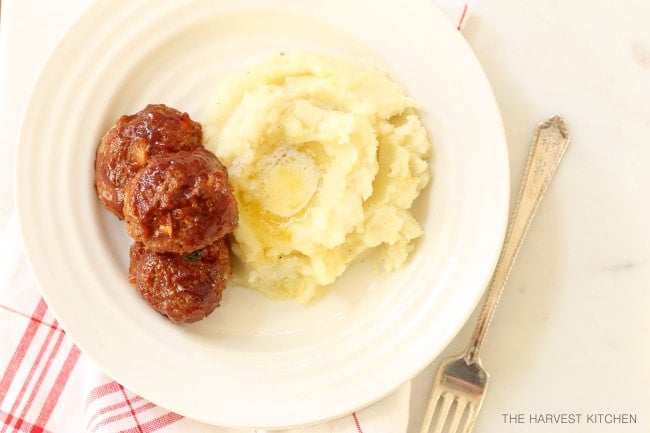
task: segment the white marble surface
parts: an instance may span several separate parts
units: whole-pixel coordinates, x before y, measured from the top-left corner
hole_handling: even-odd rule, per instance
[[[562,165],[543,202],[508,283],[482,353],[483,364],[490,372],[490,387],[475,432],[497,432],[647,433],[650,429],[650,324],[646,311],[650,308],[650,199],[647,190],[650,185],[650,2],[635,0],[616,2],[604,0],[515,2],[504,0],[476,0],[464,34],[485,69],[501,108],[509,144],[513,197],[517,189],[534,125],[557,112],[567,118],[573,139]],[[12,210],[12,158],[18,127],[28,92],[49,48],[88,2],[83,0],[44,2],[36,0],[3,0],[0,25],[0,228],[6,223]],[[436,363],[413,380],[411,431],[416,432]],[[579,424],[530,423],[530,414],[582,414]],[[635,414],[635,424],[588,423],[587,414]],[[448,354],[462,350],[471,329],[472,321],[448,348]],[[525,423],[506,422],[502,414],[520,414]]]

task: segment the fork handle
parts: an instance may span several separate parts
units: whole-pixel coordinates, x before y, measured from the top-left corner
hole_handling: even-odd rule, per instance
[[[570,137],[564,119],[558,116],[554,116],[537,126],[529,154],[518,196],[508,226],[501,252],[485,296],[485,300],[473,334],[464,356],[466,363],[472,364],[478,361],[478,355],[489,325],[506,282],[523,240],[544,194],[567,147]]]

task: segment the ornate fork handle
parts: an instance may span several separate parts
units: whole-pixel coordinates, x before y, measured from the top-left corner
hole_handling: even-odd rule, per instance
[[[509,222],[507,231],[499,258],[485,296],[485,301],[471,339],[464,356],[466,363],[473,364],[478,360],[478,354],[484,340],[489,325],[493,316],[504,286],[531,222],[532,218],[567,147],[570,137],[564,120],[560,116],[555,116],[540,124],[534,137],[528,158],[525,173],[514,208]]]

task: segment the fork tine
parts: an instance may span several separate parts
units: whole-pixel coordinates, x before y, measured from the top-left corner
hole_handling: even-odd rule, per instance
[[[467,414],[465,424],[462,430],[458,433],[470,433],[475,423],[477,417],[478,407],[471,403],[467,405]]]
[[[420,433],[428,433],[430,429],[431,423],[439,400],[441,396],[439,393],[433,392],[432,393],[428,401],[423,420],[421,427]]]
[[[468,406],[468,402],[458,399],[447,431],[450,433],[454,433],[458,431],[459,425],[466,408]]]
[[[440,397],[442,400],[436,413],[434,426],[431,432],[434,433],[442,433],[451,407],[454,401],[455,396],[448,393],[443,393]]]

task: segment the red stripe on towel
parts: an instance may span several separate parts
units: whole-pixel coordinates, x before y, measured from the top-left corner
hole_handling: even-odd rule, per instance
[[[53,411],[78,360],[80,356],[80,351],[77,347],[73,345],[68,354],[57,376],[54,384],[35,422],[37,426],[45,427]]]
[[[457,26],[457,30],[461,31],[467,14],[468,9],[468,5],[469,4],[465,3],[459,20]]]
[[[45,302],[41,299],[33,313],[29,322],[8,365],[0,382],[0,405],[2,404],[8,392],[10,386],[32,342],[47,309]]]
[[[34,401],[35,401],[41,387],[57,354],[63,341],[65,334],[59,333],[54,345],[45,361],[29,395],[25,403],[19,416],[20,419],[25,418]],[[36,359],[31,368],[26,381],[24,382],[18,397],[15,402],[10,412],[15,413],[25,394],[27,389],[35,375],[36,371],[41,363],[42,356],[48,348],[51,340],[56,330],[51,327]],[[21,422],[19,420],[15,425],[15,429],[20,429]]]
[[[358,433],[363,433],[363,431],[356,412],[353,412],[352,415],[356,429],[357,429]]]

